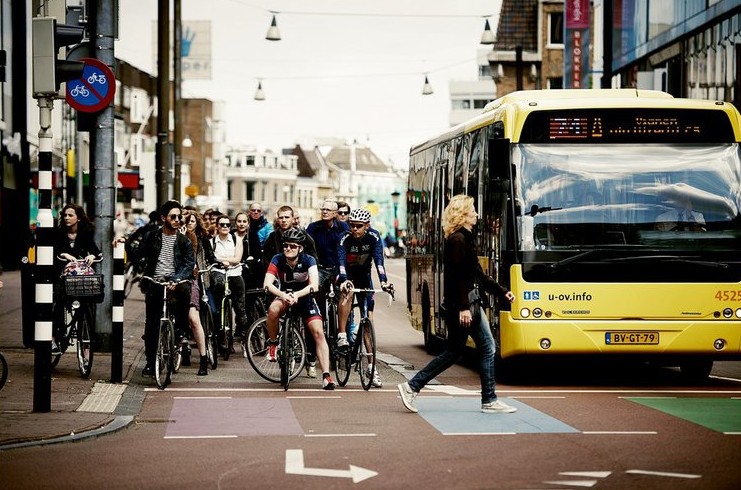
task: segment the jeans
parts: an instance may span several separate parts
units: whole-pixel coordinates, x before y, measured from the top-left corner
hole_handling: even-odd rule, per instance
[[[162,316],[163,300],[163,285],[150,284],[145,294],[145,331],[144,335],[145,347],[145,354],[147,365],[153,366],[156,355],[160,321]],[[171,294],[170,292],[173,303],[169,305],[169,311],[174,313],[175,319],[175,331],[187,332],[191,330],[188,325],[188,316],[190,305],[191,287],[190,283],[183,283],[178,285]]]
[[[458,311],[448,313],[446,320],[448,327],[448,337],[445,350],[430,362],[409,381],[409,386],[413,391],[418,392],[433,379],[457,362],[463,354],[468,336],[472,337],[476,345],[480,360],[480,373],[482,403],[488,403],[496,400],[494,371],[495,355],[495,343],[485,313],[482,308],[479,316],[481,320],[477,324],[473,324],[467,329],[461,327],[458,323]]]

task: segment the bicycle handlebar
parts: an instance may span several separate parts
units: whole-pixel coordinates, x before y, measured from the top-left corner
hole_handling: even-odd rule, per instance
[[[379,293],[383,292],[387,294],[389,298],[388,305],[389,307],[391,304],[391,302],[395,300],[395,290],[393,284],[388,284],[384,289],[383,287],[379,289],[375,288],[355,288],[351,281],[347,281],[346,291],[354,296],[358,293]],[[350,298],[350,294],[348,294],[345,300],[345,302]]]
[[[155,284],[165,286],[173,285],[178,285],[184,283],[190,282],[192,279],[183,279],[178,281],[166,280],[165,281],[156,279],[146,275],[142,275],[140,280],[147,280]]]
[[[70,263],[87,263],[87,262],[84,258],[80,259],[78,259],[70,260],[60,255],[56,257],[58,260]],[[101,256],[98,258],[93,259],[92,263],[98,263],[103,261],[103,257]]]
[[[206,271],[214,271],[220,273],[225,274],[229,271],[243,268],[244,264],[240,263],[227,267],[220,263],[214,263],[207,267]]]

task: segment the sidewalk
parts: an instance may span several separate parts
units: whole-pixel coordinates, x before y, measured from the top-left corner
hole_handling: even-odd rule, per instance
[[[9,372],[7,383],[0,392],[0,450],[21,446],[72,440],[123,427],[138,414],[143,398],[143,386],[129,385],[128,381],[141,370],[144,345],[141,339],[144,322],[144,300],[136,287],[125,303],[123,369],[123,384],[111,384],[111,353],[95,353],[91,378],[87,380],[80,378],[74,350],[67,350],[52,373],[51,411],[47,413],[33,413],[34,375],[34,351],[23,346],[21,311],[21,273],[13,270],[0,276],[5,285],[0,291],[0,349],[8,362]]]

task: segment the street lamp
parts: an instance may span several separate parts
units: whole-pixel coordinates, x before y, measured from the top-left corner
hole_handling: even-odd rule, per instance
[[[393,222],[394,232],[394,236],[398,241],[399,233],[398,208],[400,195],[398,191],[395,191],[391,194],[393,206],[393,214],[394,218]]]

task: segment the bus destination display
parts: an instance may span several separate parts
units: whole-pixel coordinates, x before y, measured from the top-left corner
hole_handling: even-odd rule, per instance
[[[733,131],[727,115],[722,111],[707,110],[619,109],[591,109],[586,110],[548,111],[531,113],[524,125],[521,142],[575,143],[580,142],[617,142],[624,143],[637,142],[641,143],[660,142],[696,143],[705,142],[734,142]]]

